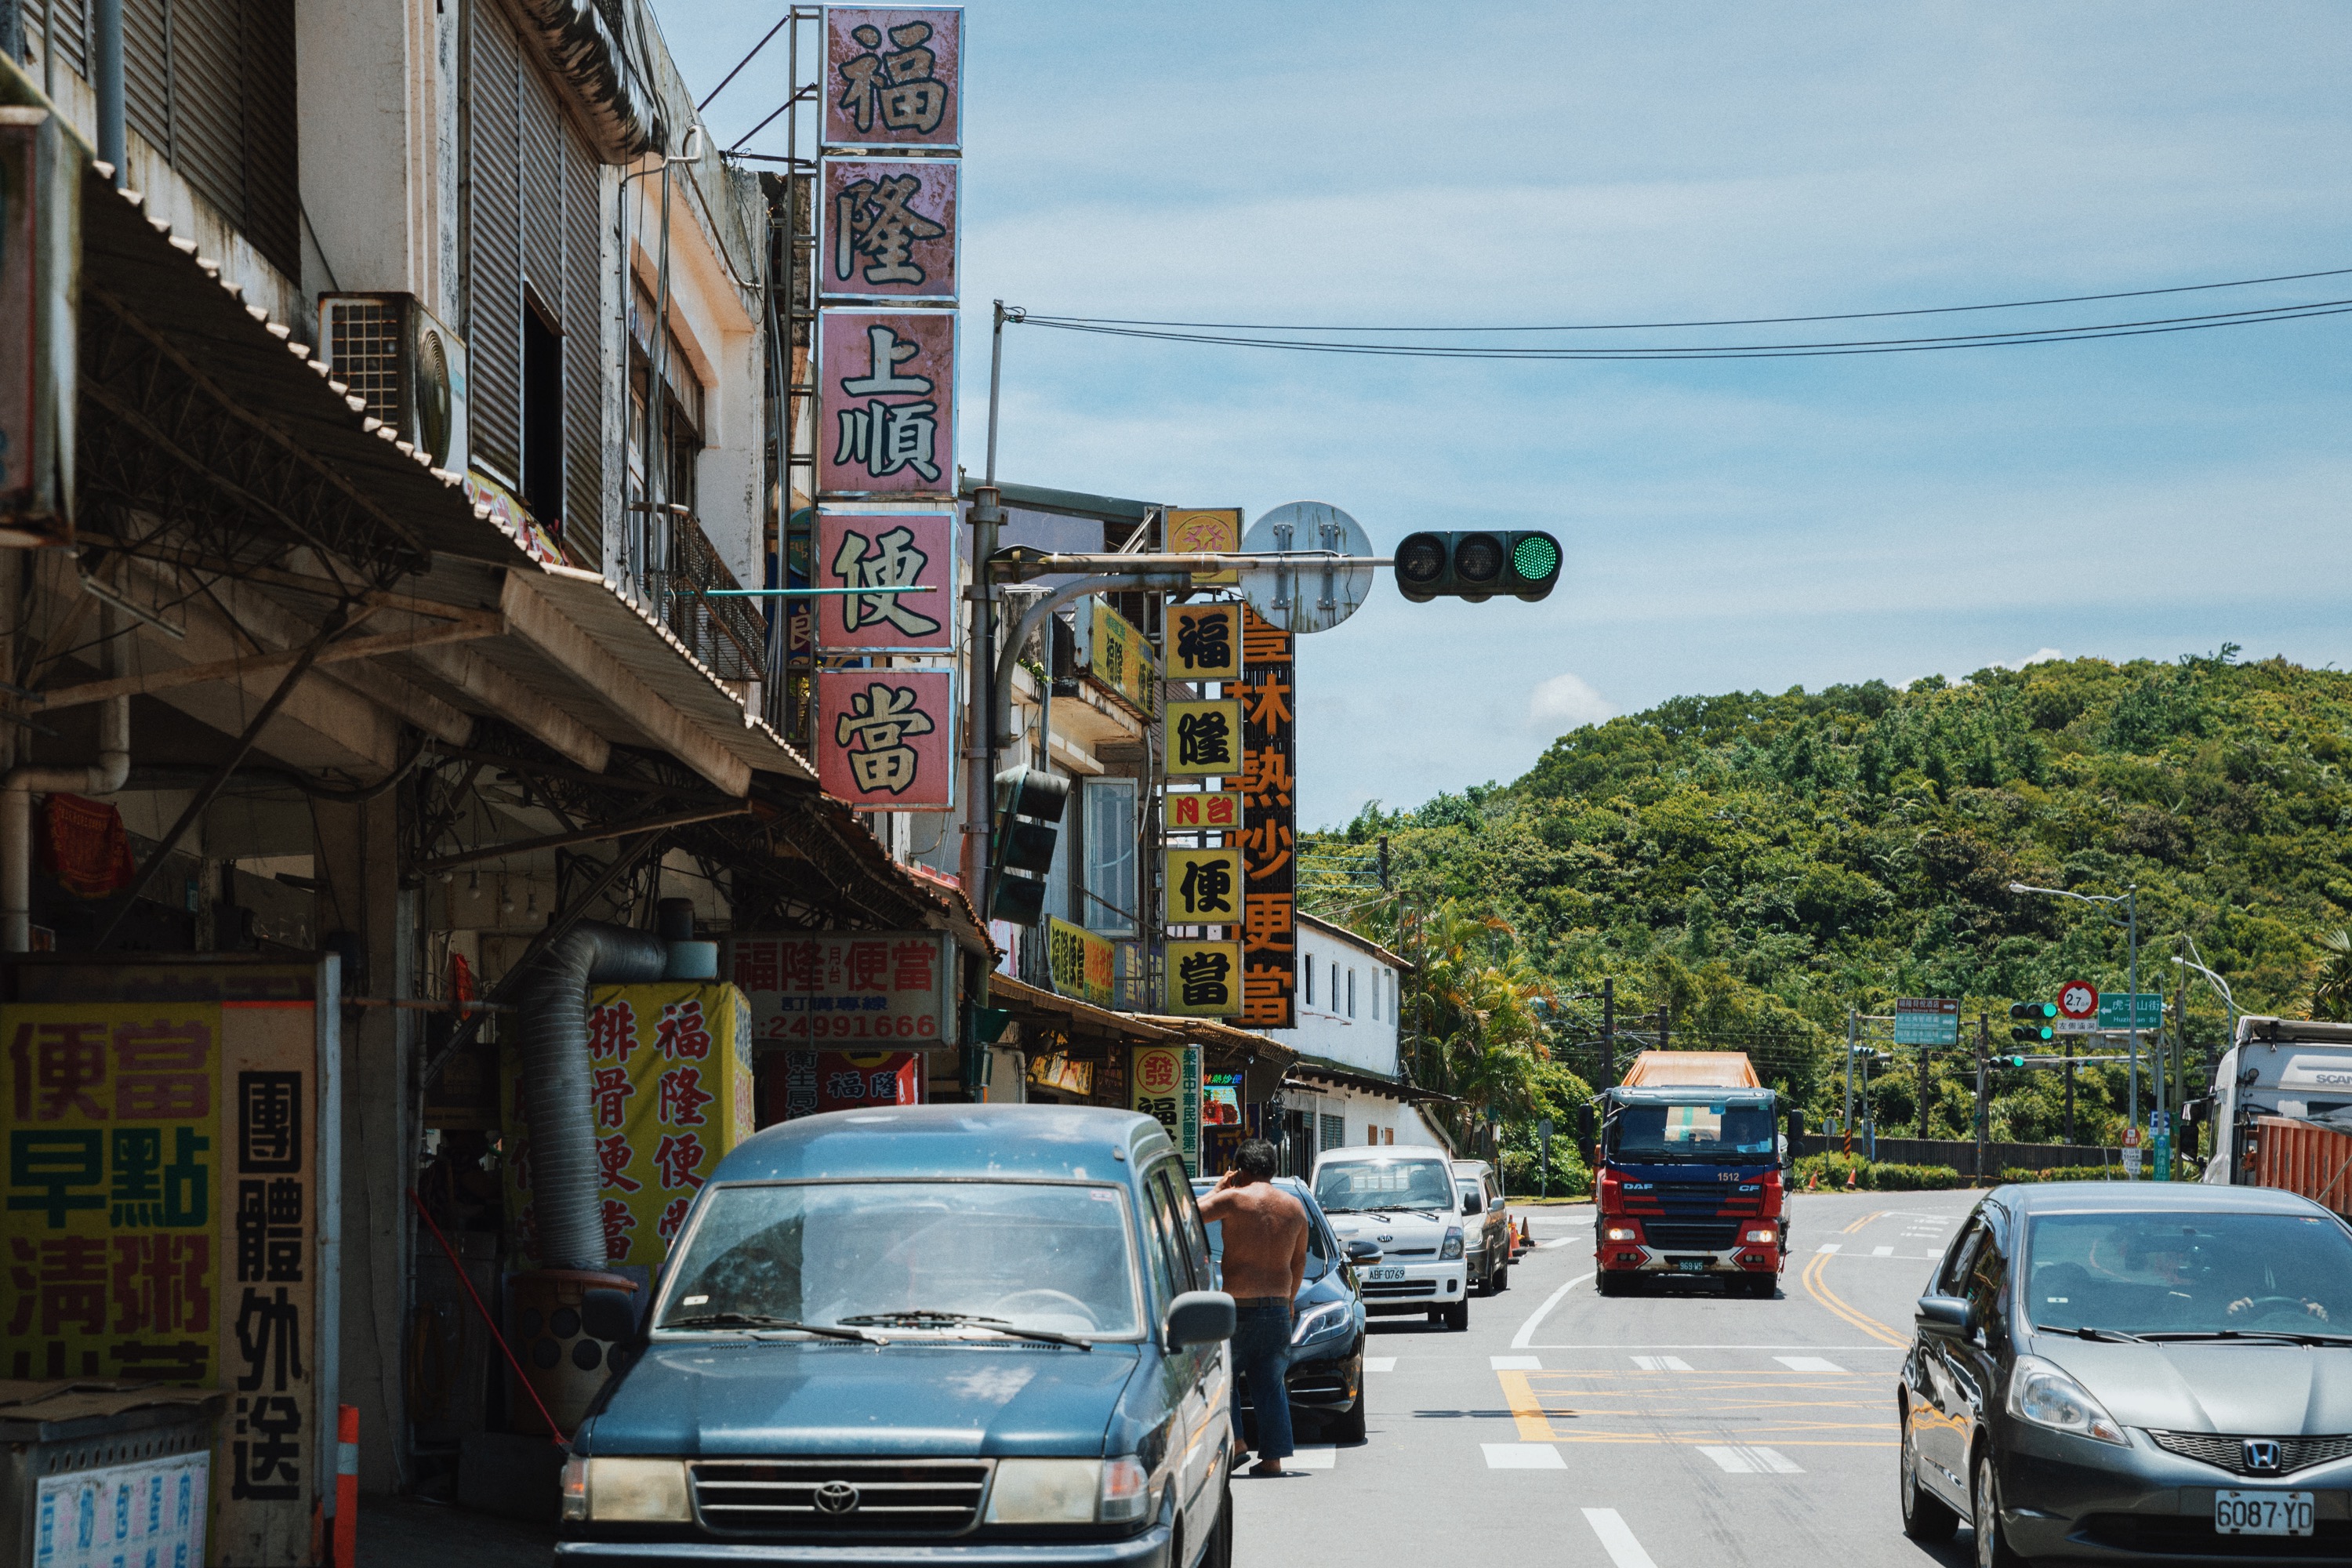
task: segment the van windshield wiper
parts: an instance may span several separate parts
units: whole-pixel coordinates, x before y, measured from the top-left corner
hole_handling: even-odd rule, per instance
[[[838,1320],[844,1324],[867,1324],[908,1327],[975,1327],[1016,1336],[1071,1346],[1089,1351],[1095,1347],[1092,1340],[1058,1331],[1015,1325],[1002,1318],[936,1310],[906,1310],[897,1311],[858,1314]]]
[[[887,1345],[886,1337],[855,1328],[816,1324],[780,1317],[728,1311],[670,1319],[658,1325],[661,1329],[717,1328],[759,1329],[803,1332],[817,1336]]]

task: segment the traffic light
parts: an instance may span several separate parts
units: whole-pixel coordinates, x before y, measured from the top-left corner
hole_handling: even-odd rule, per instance
[[[2043,1003],[2019,1003],[2010,1008],[2011,1018],[2021,1021],[2011,1029],[2011,1040],[2023,1043],[2042,1044],[2053,1041],[2056,1033],[2049,1021],[2057,1017],[2058,1010],[2054,1005]],[[2013,1058],[2013,1065],[2022,1066],[2022,1058]]]
[[[996,823],[991,847],[992,917],[1033,928],[1041,921],[1047,885],[1043,879],[1053,866],[1058,829],[1072,785],[1069,778],[1019,766],[998,774],[995,780]]]
[[[1557,537],[1538,531],[1474,531],[1455,532],[1422,531],[1410,535],[1396,548],[1394,570],[1399,591],[1409,601],[1422,603],[1443,595],[1479,602],[1501,594],[1534,603],[1547,597],[1556,584],[1564,560]]]

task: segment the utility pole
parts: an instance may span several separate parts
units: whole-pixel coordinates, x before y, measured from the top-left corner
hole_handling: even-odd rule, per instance
[[[1384,892],[1391,889],[1391,873],[1390,843],[1388,836],[1381,836],[1378,841],[1379,858],[1378,861],[1380,884]]]
[[[1920,1049],[1918,1062],[1918,1136],[1923,1142],[1931,1136],[1929,1121],[1931,1099],[1930,1049],[1923,1046]]]
[[[1977,1057],[1977,1098],[1975,1121],[1975,1151],[1973,1177],[1979,1183],[1983,1181],[1989,1131],[1989,1069],[1990,1031],[1989,1016],[1980,1012]]]
[[[1602,1046],[1603,1088],[1614,1087],[1617,1081],[1617,1073],[1614,1043],[1615,1022],[1613,976],[1603,979],[1601,997],[1602,1001]]]
[[[1658,1015],[1659,1022],[1659,1050],[1663,1052],[1671,1048],[1670,1040],[1673,1018],[1672,1006],[1670,1002],[1661,1004]]]
[[[2065,1062],[2064,1114],[2064,1141],[2070,1147],[2077,1142],[2075,1111],[2075,1062],[2071,1051]]]
[[[1853,1074],[1858,1031],[1858,1012],[1850,1006],[1845,1054],[1843,1111],[1842,1121],[1844,1152],[1850,1155],[1853,1152],[1853,1125],[1854,1111],[1854,1100]]]

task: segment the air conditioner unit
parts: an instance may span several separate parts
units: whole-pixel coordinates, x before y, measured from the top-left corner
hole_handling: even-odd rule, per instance
[[[329,293],[320,297],[321,328],[331,374],[366,402],[366,412],[398,430],[400,438],[413,443],[440,469],[462,474],[468,461],[467,352],[462,340],[407,293]]]

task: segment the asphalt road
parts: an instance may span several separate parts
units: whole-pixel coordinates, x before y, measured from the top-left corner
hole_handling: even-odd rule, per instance
[[[1514,1266],[1503,1295],[1472,1300],[1469,1331],[1454,1334],[1412,1319],[1373,1320],[1367,1349],[1368,1440],[1328,1447],[1303,1423],[1300,1476],[1234,1481],[1239,1568],[1287,1568],[1367,1556],[1386,1563],[1538,1563],[1603,1568],[1677,1568],[1752,1563],[1781,1568],[1958,1568],[1972,1560],[1966,1529],[1948,1547],[1923,1549],[1900,1534],[1894,1388],[1916,1300],[1975,1193],[1799,1195],[1792,1216],[1792,1256],[1774,1300],[1728,1300],[1706,1286],[1664,1286],[1653,1295],[1603,1300],[1592,1289],[1591,1209],[1531,1209],[1537,1248]]]

